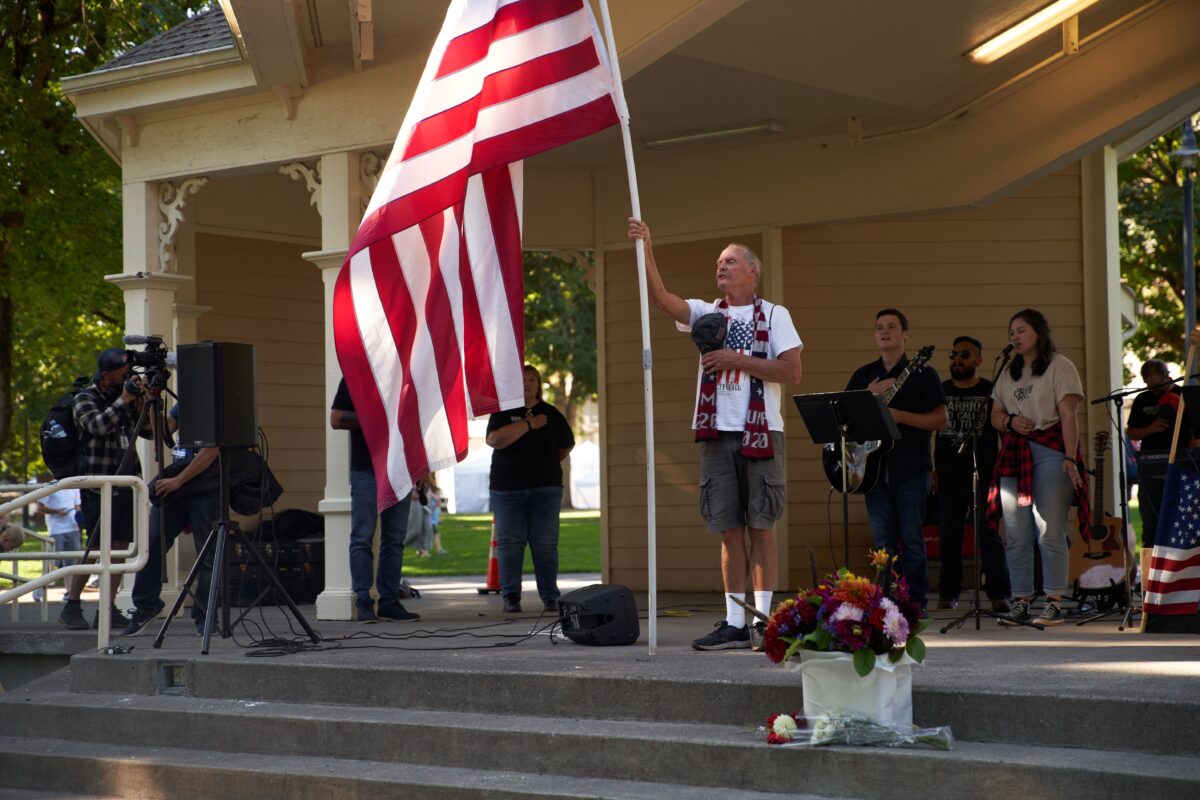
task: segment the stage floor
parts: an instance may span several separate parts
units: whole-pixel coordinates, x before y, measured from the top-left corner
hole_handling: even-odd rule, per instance
[[[525,587],[526,614],[503,614],[499,596],[477,594],[478,578],[413,580],[423,596],[405,603],[409,609],[422,614],[420,622],[365,624],[314,620],[315,606],[300,606],[323,642],[288,653],[285,648],[255,647],[255,641],[275,637],[307,642],[298,628],[290,631],[284,614],[274,605],[254,610],[229,640],[214,637],[209,654],[203,655],[190,618],[174,620],[160,650],[152,647],[157,624],[135,637],[114,636],[111,644],[134,649],[112,658],[189,660],[194,659],[231,660],[277,653],[273,662],[400,669],[419,668],[477,669],[671,678],[675,680],[734,681],[768,685],[795,684],[796,678],[772,664],[763,654],[746,651],[696,652],[689,643],[709,631],[721,615],[719,594],[664,594],[659,597],[657,653],[650,655],[646,595],[638,595],[641,635],[636,644],[617,647],[593,647],[550,636],[551,616],[539,616],[540,603],[531,584]],[[922,635],[929,648],[925,664],[913,671],[914,690],[922,690],[1145,700],[1200,706],[1200,635],[1139,635],[1134,628],[1118,632],[1119,615],[1080,626],[1068,622],[1042,631],[1024,627],[1008,628],[985,616],[977,632],[973,618],[943,635],[937,630],[963,612],[934,611],[932,626]],[[0,610],[0,636],[5,652],[14,652],[14,642],[38,640],[44,648],[58,640],[72,652],[86,652],[95,646],[95,632],[67,632],[56,623],[57,606],[51,606],[51,622],[37,622],[36,605],[22,603],[21,623],[13,623],[8,609]],[[562,591],[599,581],[597,575],[570,575],[562,578]]]

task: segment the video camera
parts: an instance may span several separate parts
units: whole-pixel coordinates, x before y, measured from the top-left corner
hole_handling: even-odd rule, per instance
[[[152,392],[157,392],[166,387],[171,376],[169,368],[176,366],[176,355],[163,344],[163,337],[155,335],[126,335],[123,340],[126,345],[144,345],[145,349],[141,351],[127,349],[125,353],[126,361],[135,371],[140,371],[146,378],[144,385]],[[131,385],[127,382],[126,389],[136,395],[136,384]]]

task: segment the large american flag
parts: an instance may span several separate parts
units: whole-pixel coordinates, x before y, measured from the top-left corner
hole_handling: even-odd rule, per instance
[[[335,285],[333,319],[337,355],[372,457],[381,510],[409,494],[412,483],[431,471],[451,466],[467,455],[467,418],[523,405],[524,318],[521,231],[523,158],[586,136],[618,122],[611,72],[591,11],[585,0],[453,0],[394,146]]]
[[[1155,543],[1148,578],[1144,583],[1143,609],[1148,618],[1154,615],[1198,615],[1200,600],[1200,474],[1195,467],[1177,462],[1168,468]]]

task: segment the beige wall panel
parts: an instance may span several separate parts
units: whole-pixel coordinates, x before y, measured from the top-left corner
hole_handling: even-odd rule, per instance
[[[1074,165],[987,209],[967,209],[879,220],[787,227],[783,232],[785,294],[799,330],[806,342],[804,392],[840,390],[856,367],[877,357],[872,334],[874,314],[881,307],[896,306],[910,318],[909,353],[928,343],[937,346],[933,364],[943,378],[948,377],[946,354],[956,334],[977,336],[985,344],[985,371],[1007,339],[1007,320],[1018,309],[1033,305],[1048,315],[1060,350],[1083,371],[1083,298],[1079,168]],[[786,413],[789,448],[790,573],[782,583],[794,586],[810,581],[807,548],[813,547],[820,569],[827,570],[842,559],[841,495],[829,496],[817,446],[811,443],[793,406]],[[870,535],[862,498],[850,500],[851,568],[863,569]],[[936,581],[936,565],[931,563],[931,577]]]
[[[254,343],[255,347],[259,425],[264,429],[270,445],[270,463],[285,491],[275,509],[298,508],[315,511],[324,489],[324,423],[329,399],[324,397],[323,352],[323,288],[319,272],[300,256],[304,245],[201,233],[196,236],[197,282],[197,303],[213,309],[198,319],[197,338]]]

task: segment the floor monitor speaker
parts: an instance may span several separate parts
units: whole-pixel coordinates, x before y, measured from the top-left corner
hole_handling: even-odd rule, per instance
[[[182,345],[178,348],[178,382],[181,407],[178,439],[181,445],[191,448],[210,447],[252,447],[256,445],[257,422],[256,418],[255,357],[253,344],[207,341],[201,343]]]
[[[559,612],[564,636],[575,643],[597,645],[625,645],[635,643],[641,634],[636,604],[633,595],[627,587],[619,585],[593,584],[574,591],[559,598]]]

